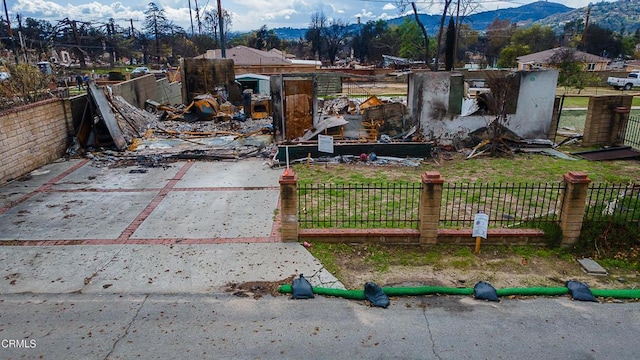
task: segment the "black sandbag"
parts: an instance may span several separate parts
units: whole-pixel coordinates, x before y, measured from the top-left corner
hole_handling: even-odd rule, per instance
[[[496,290],[493,286],[486,282],[480,280],[474,287],[474,298],[476,299],[492,301],[499,301],[499,299]]]
[[[593,295],[587,285],[583,283],[578,281],[571,280],[566,282],[566,287],[568,288],[570,296],[575,300],[582,301],[586,301],[597,302],[597,299]]]
[[[390,305],[390,300],[388,296],[384,293],[381,287],[372,282],[368,282],[364,284],[364,289],[365,299],[367,300],[374,306],[386,308]]]
[[[312,286],[306,278],[304,278],[303,274],[300,274],[299,278],[293,280],[292,287],[292,299],[307,299],[314,298],[313,290]]]

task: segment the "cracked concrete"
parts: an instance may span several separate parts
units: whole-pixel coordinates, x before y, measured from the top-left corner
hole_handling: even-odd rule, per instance
[[[141,172],[138,165],[108,169],[95,166],[88,160],[74,160],[47,165],[30,178],[0,188],[0,245],[4,245],[0,254],[0,294],[21,293],[146,294],[207,293],[223,291],[226,284],[256,281],[277,282],[299,274],[316,274],[310,281],[315,285],[345,288],[299,243],[280,243],[278,216],[274,216],[279,206],[279,178],[284,170],[273,170],[256,158],[237,162],[175,162]]]
[[[134,315],[131,319],[121,337],[120,337],[114,342],[112,347],[108,354],[103,358],[105,359],[109,359],[112,354],[115,350],[121,340],[122,340],[127,336],[129,335],[129,331],[131,327],[138,317],[140,311],[144,306],[146,302],[150,295],[146,295],[143,299]]]

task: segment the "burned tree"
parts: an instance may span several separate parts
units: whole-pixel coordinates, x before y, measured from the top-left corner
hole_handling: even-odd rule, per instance
[[[506,154],[511,154],[511,149],[507,142],[510,131],[508,128],[509,119],[508,114],[515,113],[515,109],[517,105],[517,98],[519,90],[519,76],[516,74],[510,74],[506,76],[494,74],[490,72],[485,72],[486,84],[491,91],[481,95],[478,100],[482,108],[486,109],[486,114],[490,117],[486,130],[486,139],[478,144],[474,149],[469,158],[483,153],[489,152],[491,156],[497,157]]]

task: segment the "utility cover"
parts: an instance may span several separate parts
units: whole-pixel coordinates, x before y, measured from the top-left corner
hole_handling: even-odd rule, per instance
[[[608,275],[608,272],[594,260],[587,258],[583,258],[585,259],[579,259],[578,262],[587,273],[587,274],[592,275]]]

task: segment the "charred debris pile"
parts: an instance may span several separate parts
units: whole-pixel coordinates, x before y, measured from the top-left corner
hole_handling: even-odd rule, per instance
[[[289,158],[290,162],[325,163],[365,162],[369,164],[395,164],[413,166],[419,165],[422,159],[430,157],[431,144],[424,141],[417,129],[417,125],[410,117],[404,99],[400,97],[385,99],[374,95],[360,99],[343,95],[318,100],[318,110],[317,121],[309,128],[305,129],[302,136],[281,142],[278,146],[278,152],[274,158],[274,162],[284,163]],[[322,151],[318,143],[319,136],[329,136],[333,146],[330,152]]]
[[[197,97],[188,105],[174,105],[162,104],[147,100],[145,109],[140,109],[132,105],[120,96],[113,96],[108,88],[100,88],[92,83],[89,87],[87,101],[82,118],[75,126],[76,132],[73,144],[68,150],[69,155],[86,155],[97,162],[101,161],[109,166],[114,166],[116,162],[130,163],[134,161],[154,164],[182,159],[233,160],[256,156],[270,157],[274,151],[272,119],[259,114],[254,118],[249,117],[244,113],[243,108],[232,105],[222,94],[207,94]],[[260,96],[254,96],[255,101],[264,101]]]

